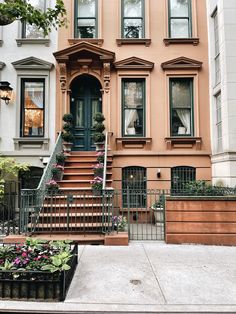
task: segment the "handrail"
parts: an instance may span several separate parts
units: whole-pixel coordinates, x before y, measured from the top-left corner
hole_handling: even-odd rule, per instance
[[[54,148],[51,154],[48,162],[37,188],[35,189],[21,189],[21,211],[20,216],[21,214],[20,224],[21,222],[20,231],[26,232],[28,220],[29,213],[33,211],[35,216],[35,223],[36,223],[38,216],[43,204],[45,196],[46,184],[51,178],[52,174],[51,175],[51,170],[53,166],[56,162],[56,155],[62,151],[62,131],[58,135]]]
[[[105,137],[105,145],[104,158],[104,162],[103,177],[103,182],[102,189],[105,190],[106,188],[106,183],[107,167],[107,158],[108,144],[108,140],[109,134],[113,135],[113,132],[107,131],[106,130]]]

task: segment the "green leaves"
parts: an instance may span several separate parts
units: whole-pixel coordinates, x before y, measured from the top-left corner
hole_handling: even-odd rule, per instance
[[[67,263],[70,259],[73,256],[68,252],[67,252],[63,251],[65,252],[60,252],[60,253],[51,257],[50,256],[51,262],[52,263],[44,266],[42,266],[41,270],[46,270],[52,272],[52,273],[58,271],[69,270],[70,268],[70,267]]]
[[[0,25],[4,25],[8,24],[12,22],[16,19],[19,19],[26,22],[30,24],[35,24],[38,28],[43,30],[45,37],[51,30],[53,26],[55,28],[67,25],[66,11],[63,0],[56,0],[55,8],[47,8],[46,12],[42,12],[42,11],[34,7],[26,0],[6,0],[2,3],[0,3],[0,21],[3,20],[3,24],[0,23]]]

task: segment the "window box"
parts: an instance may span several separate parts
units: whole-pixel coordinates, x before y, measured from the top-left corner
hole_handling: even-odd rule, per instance
[[[69,262],[67,263],[70,267],[70,269],[66,271],[57,271],[53,273],[46,271],[34,271],[28,270],[22,271],[16,270],[0,271],[0,299],[22,300],[35,301],[63,301],[65,297],[73,277],[77,264],[77,259],[78,249],[76,244],[73,249],[71,254],[73,255]]]

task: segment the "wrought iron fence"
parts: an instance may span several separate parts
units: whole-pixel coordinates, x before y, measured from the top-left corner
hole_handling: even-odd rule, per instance
[[[21,228],[21,232],[29,234],[30,233],[77,233],[81,234],[94,233],[109,233],[113,231],[113,222],[112,218],[114,215],[113,210],[113,193],[109,192],[102,192],[98,195],[89,190],[81,191],[81,190],[76,194],[72,194],[60,191],[56,192],[42,192],[41,196],[39,192],[32,191],[32,195],[28,193],[22,197],[24,211],[22,211]],[[41,200],[45,200],[41,206]]]
[[[20,183],[15,181],[10,181],[2,183],[1,182],[1,187],[3,192],[0,196],[0,235],[4,235],[15,234],[19,233],[20,215],[19,216],[20,210],[19,212],[20,198],[19,192],[20,190]]]

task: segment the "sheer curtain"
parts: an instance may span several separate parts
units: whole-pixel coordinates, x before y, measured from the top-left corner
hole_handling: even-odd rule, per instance
[[[190,118],[190,110],[188,109],[176,109],[177,114],[185,128],[185,134],[190,134],[190,125],[191,127]]]
[[[135,134],[134,122],[138,119],[138,114],[136,109],[132,109],[130,110],[126,110],[125,117],[125,134]]]

